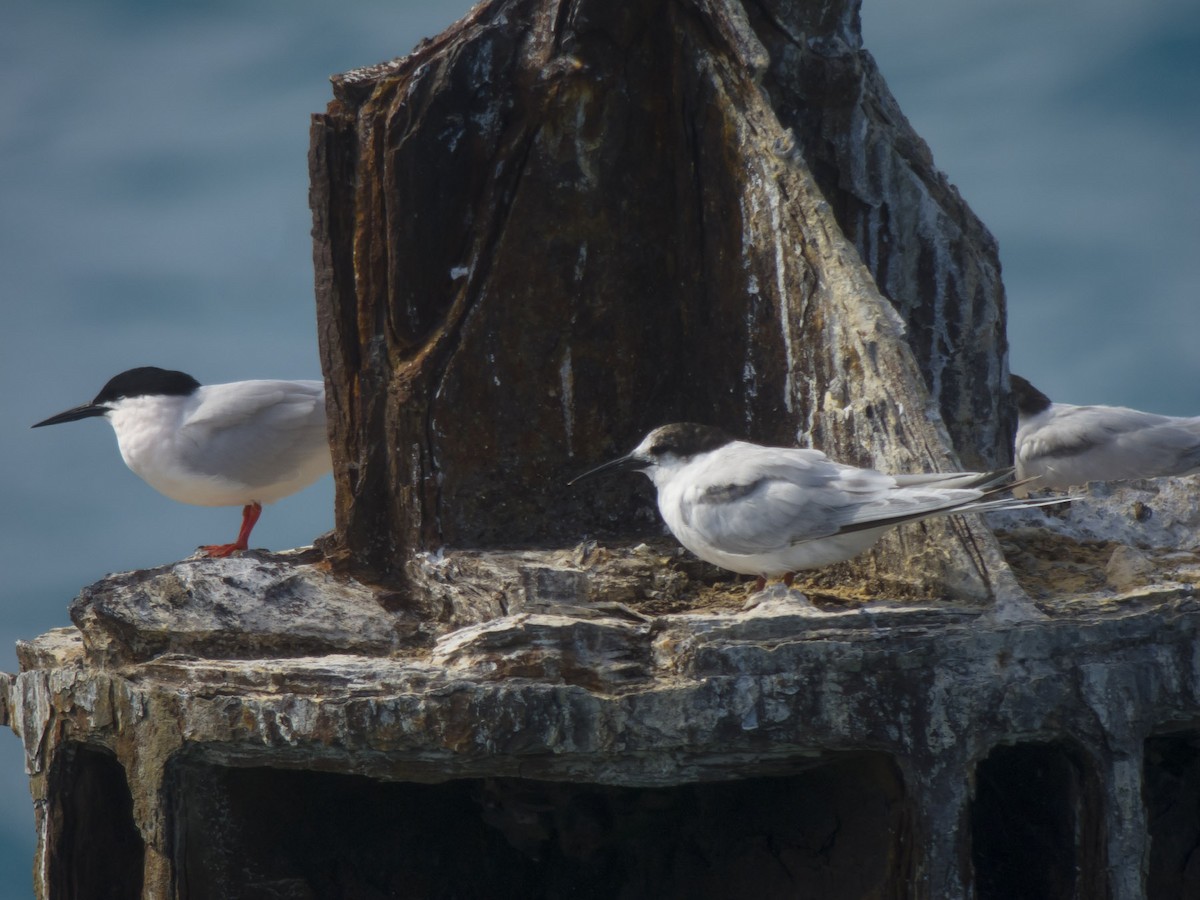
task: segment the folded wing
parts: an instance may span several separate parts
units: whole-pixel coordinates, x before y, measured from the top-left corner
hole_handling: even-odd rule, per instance
[[[957,507],[981,498],[983,490],[960,485],[986,483],[1003,477],[1005,473],[954,473],[943,476],[901,476],[901,481],[875,470],[850,467],[835,463],[816,450],[784,450],[741,443],[723,460],[720,468],[700,473],[689,494],[690,526],[731,553],[754,554],[845,532],[892,525]]]
[[[1200,419],[1171,417],[1120,407],[1073,406],[1056,404],[1052,409],[1053,415],[1020,430],[1017,436],[1017,456],[1019,466],[1031,472],[1042,471],[1061,474],[1062,481],[1077,484],[1095,480],[1114,480],[1184,473],[1200,467]]]
[[[329,468],[323,383],[319,381],[263,381],[204,386],[200,404],[184,423],[180,431],[187,463],[196,471],[224,477],[252,487],[310,476],[313,471]],[[187,455],[188,444],[197,451]]]

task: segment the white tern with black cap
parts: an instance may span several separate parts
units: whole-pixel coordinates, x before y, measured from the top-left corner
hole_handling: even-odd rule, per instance
[[[938,516],[1040,505],[1056,501],[995,498],[1011,475],[1011,469],[985,473],[894,475],[834,462],[819,450],[763,446],[734,439],[717,428],[691,423],[676,423],[653,429],[631,453],[577,476],[572,482],[602,473],[626,470],[643,471],[656,486],[659,511],[673,535],[693,554],[726,570],[767,578],[832,564],[851,558],[872,546],[889,529],[900,524]]]
[[[1053,402],[1023,377],[1011,375],[1011,383],[1018,410],[1018,429],[1015,437],[1014,456],[1018,479],[1031,479],[1030,487],[1062,489],[1092,482],[1200,473],[1200,417],[1173,417],[1123,407],[1078,405]]]
[[[256,380],[204,386],[185,373],[148,366],[127,370],[109,380],[93,400],[37,423],[34,428],[102,415],[114,428],[123,460],[131,470],[159,492],[182,503],[206,506],[243,505],[243,522],[235,543],[201,547],[208,556],[223,557],[248,548],[249,537],[263,506],[305,488],[332,468],[326,428],[324,384],[319,381]]]

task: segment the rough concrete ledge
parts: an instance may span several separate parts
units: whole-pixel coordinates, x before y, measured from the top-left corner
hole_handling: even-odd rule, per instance
[[[974,776],[1000,747],[1059,748],[1081,784],[1066,814],[1090,821],[1096,839],[1078,844],[1073,865],[1105,872],[1112,897],[1142,897],[1149,844],[1143,773],[1144,748],[1155,735],[1200,729],[1200,605],[1191,586],[1173,583],[1055,609],[1043,620],[1013,624],[990,621],[980,610],[876,604],[824,609],[778,584],[748,604],[743,589],[697,584],[669,566],[643,595],[616,590],[623,602],[596,600],[596,581],[622,581],[665,558],[643,546],[573,572],[535,553],[441,559],[433,570],[485,568],[501,586],[482,607],[448,609],[417,643],[396,641],[406,608],[388,610],[378,591],[333,580],[317,563],[252,557],[226,561],[189,561],[149,573],[112,577],[85,590],[71,609],[79,628],[60,629],[20,646],[22,670],[10,689],[11,726],[23,738],[46,843],[39,855],[39,878],[54,879],[56,818],[46,810],[55,775],[101,751],[120,763],[144,857],[145,896],[168,896],[181,864],[174,784],[215,771],[268,768],[362,776],[380,781],[436,784],[495,779],[661,790],[706,783],[829,772],[867,753],[896,774],[880,783],[904,812],[913,870],[900,866],[904,897],[970,896]],[[689,593],[711,605],[683,612],[641,613],[638,603],[687,605]],[[512,823],[497,826],[513,841]],[[348,597],[360,606],[347,617]]]
[[[1010,626],[974,621],[934,624],[921,612],[880,617],[858,612],[859,627],[828,627],[823,616],[788,612],[665,616],[650,625],[619,620],[519,614],[453,633],[422,658],[337,654],[279,659],[203,659],[175,654],[113,668],[91,668],[70,629],[55,631],[23,647],[25,658],[56,664],[23,671],[15,680],[13,725],[24,732],[31,770],[44,769],[42,729],[21,729],[35,709],[49,710],[67,739],[107,742],[117,725],[137,728],[165,703],[171,707],[171,721],[154,724],[177,731],[180,743],[213,744],[218,755],[251,753],[267,763],[275,753],[340,757],[347,771],[357,770],[355,754],[381,752],[438,760],[441,780],[515,765],[528,776],[574,777],[580,756],[614,754],[604,768],[620,781],[639,771],[646,760],[619,755],[709,755],[771,752],[808,754],[867,746],[931,764],[947,751],[976,758],[996,743],[1060,738],[1122,746],[1196,717],[1200,697],[1200,658],[1195,651],[1200,605],[1189,593],[1138,610],[1120,609],[1108,615]],[[638,783],[673,784],[695,778],[691,772],[660,768],[636,776]]]

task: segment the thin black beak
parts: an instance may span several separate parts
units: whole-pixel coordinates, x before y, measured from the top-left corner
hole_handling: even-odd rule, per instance
[[[31,426],[34,428],[68,422],[90,417],[102,416],[109,411],[108,407],[91,403],[87,403],[62,412]]]
[[[649,463],[644,459],[629,455],[612,460],[579,475],[569,481],[567,485],[573,485],[578,482],[598,475],[629,471],[640,471],[649,467]]]

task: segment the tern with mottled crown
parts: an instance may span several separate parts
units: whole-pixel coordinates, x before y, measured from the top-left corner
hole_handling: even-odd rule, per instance
[[[900,524],[938,516],[1042,505],[1050,501],[995,497],[1010,487],[1011,470],[941,474],[893,475],[834,462],[818,450],[763,446],[734,439],[717,428],[691,423],[677,423],[653,429],[631,453],[577,476],[572,482],[611,471],[642,471],[656,486],[659,511],[673,535],[697,557],[730,571],[759,576],[761,586],[767,577],[784,576],[787,583],[794,572],[845,561],[869,549],[888,529]]]

